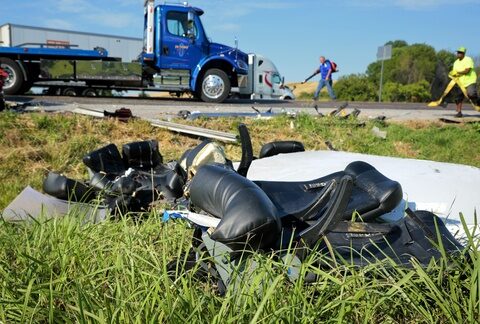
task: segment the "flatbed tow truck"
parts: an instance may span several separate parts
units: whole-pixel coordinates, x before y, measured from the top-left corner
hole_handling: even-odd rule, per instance
[[[190,6],[186,3],[177,5],[155,5],[155,0],[146,0],[144,6],[144,48],[136,62],[123,62],[119,59],[108,55],[108,51],[100,47],[91,50],[75,49],[68,46],[64,48],[32,47],[0,47],[0,65],[8,74],[4,90],[7,95],[24,94],[33,86],[48,87],[47,94],[94,96],[101,90],[166,91],[175,94],[189,93],[205,102],[222,102],[231,95],[243,97],[274,99],[295,99],[289,89],[283,85],[283,81],[272,62],[262,56],[259,60],[255,54],[248,55],[237,48],[211,42],[207,37],[200,18],[205,13],[201,9]],[[267,69],[261,67],[260,61],[270,67]]]

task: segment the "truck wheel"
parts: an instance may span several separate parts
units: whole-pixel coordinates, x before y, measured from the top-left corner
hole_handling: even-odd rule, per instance
[[[5,82],[3,89],[5,94],[10,95],[14,95],[19,93],[23,85],[24,81],[22,72],[20,68],[16,62],[8,58],[0,58],[0,64],[1,68],[9,75]]]
[[[96,97],[97,95],[97,93],[95,89],[91,88],[88,88],[84,90],[83,89],[82,96],[87,97]]]
[[[62,94],[64,96],[68,96],[72,97],[77,95],[77,94],[74,88],[70,87],[66,87],[68,88],[63,89]]]
[[[231,88],[230,80],[225,72],[219,69],[209,69],[205,74],[202,81],[201,85],[200,94],[200,98],[205,102],[217,102],[215,103],[223,102],[228,96],[230,92]]]

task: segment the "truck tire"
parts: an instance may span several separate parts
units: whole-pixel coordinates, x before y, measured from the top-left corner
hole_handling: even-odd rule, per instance
[[[8,58],[0,58],[0,66],[9,76],[5,82],[3,89],[5,94],[12,95],[19,94],[23,86],[24,80],[22,71],[18,64],[14,61]]]
[[[200,87],[200,97],[202,101],[206,102],[210,102],[219,103],[224,101],[228,96],[230,94],[231,86],[230,80],[225,72],[219,69],[209,69],[205,74],[202,80]]]
[[[97,95],[97,93],[95,89],[91,88],[86,88],[88,89],[83,90],[81,95],[85,97],[96,97]]]
[[[76,90],[75,92],[75,88],[71,87],[67,87],[62,90],[62,96],[68,96],[73,97],[77,95]]]

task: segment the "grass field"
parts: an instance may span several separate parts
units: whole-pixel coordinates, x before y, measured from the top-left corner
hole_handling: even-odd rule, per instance
[[[171,259],[187,250],[192,230],[182,223],[161,223],[161,211],[155,210],[136,223],[128,217],[95,225],[81,223],[79,215],[70,215],[66,218],[16,225],[0,222],[0,322],[95,322],[242,323],[255,322],[278,323],[316,323],[320,322],[373,323],[476,323],[480,317],[480,259],[475,241],[462,255],[446,256],[438,263],[424,269],[415,264],[407,269],[388,263],[371,265],[361,269],[343,265],[329,269],[318,269],[307,263],[303,269],[316,272],[320,279],[315,285],[306,286],[300,281],[292,283],[286,278],[284,266],[267,256],[256,256],[263,267],[241,289],[228,291],[225,297],[217,296],[214,286],[196,281],[191,273],[174,282],[166,275],[166,265]],[[86,153],[110,142],[120,145],[129,141],[157,139],[165,161],[178,158],[183,151],[198,144],[198,140],[154,128],[141,120],[125,124],[112,120],[96,120],[85,117],[60,115],[1,113],[0,121],[0,211],[28,184],[39,190],[44,177],[49,170],[60,171],[73,178],[88,178],[80,158]],[[361,128],[355,120],[320,119],[301,114],[295,119],[280,117],[271,120],[201,119],[195,121],[195,125],[234,133],[239,122],[245,122],[250,130],[256,155],[263,143],[275,140],[301,140],[309,150],[326,149],[325,141],[330,141],[337,149],[374,154],[428,159],[480,166],[480,129],[478,125],[446,125],[431,123],[388,124],[369,122]],[[233,161],[240,158],[240,146],[225,145],[226,153]],[[374,125],[388,132],[386,141],[375,137],[370,131]]]
[[[298,100],[309,100],[313,98],[313,95],[318,85],[318,81],[312,81],[302,84],[301,82],[291,83],[287,84],[292,90],[294,94]],[[327,89],[326,86],[321,92],[320,96],[320,100],[325,99],[325,100],[329,100]]]

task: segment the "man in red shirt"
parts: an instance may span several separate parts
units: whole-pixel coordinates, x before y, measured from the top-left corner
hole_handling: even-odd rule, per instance
[[[5,108],[5,103],[3,91],[3,88],[5,80],[8,78],[8,74],[2,69],[0,67],[0,111],[3,111]]]

